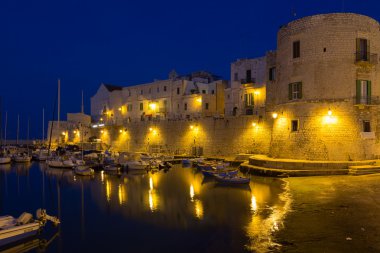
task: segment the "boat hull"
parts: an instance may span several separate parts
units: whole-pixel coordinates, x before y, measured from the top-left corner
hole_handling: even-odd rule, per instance
[[[37,235],[40,229],[40,223],[38,222],[34,222],[28,224],[22,225],[7,229],[1,230],[0,231],[0,247],[4,246],[17,241],[36,235]]]
[[[1,157],[0,160],[0,164],[6,164],[11,163],[11,158],[9,157]]]

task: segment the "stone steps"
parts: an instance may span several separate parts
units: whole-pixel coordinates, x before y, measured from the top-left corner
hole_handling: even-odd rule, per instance
[[[380,165],[363,165],[361,166],[350,166],[348,167],[349,171],[348,175],[364,175],[371,174],[380,173]]]

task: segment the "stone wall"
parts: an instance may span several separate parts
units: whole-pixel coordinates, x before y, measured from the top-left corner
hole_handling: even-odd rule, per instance
[[[93,134],[100,137],[103,141],[110,145],[117,150],[132,151],[166,152],[173,154],[192,154],[193,147],[202,148],[204,155],[224,155],[226,156],[241,153],[254,153],[265,154],[269,153],[270,135],[269,125],[263,120],[255,116],[235,117],[220,119],[209,117],[198,120],[172,120],[150,121],[134,121],[122,126],[106,127],[101,134],[99,129],[94,130]]]

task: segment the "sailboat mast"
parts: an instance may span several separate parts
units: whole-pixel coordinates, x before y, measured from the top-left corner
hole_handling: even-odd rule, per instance
[[[2,111],[2,97],[0,97],[0,146],[2,146],[3,142],[3,135],[2,120],[2,114],[3,116]]]
[[[60,79],[58,79],[58,112],[57,116],[59,117],[57,117],[58,123],[58,130],[60,133]]]
[[[5,112],[5,131],[4,135],[5,139],[4,141],[4,145],[6,145],[7,137],[7,112]]]
[[[18,146],[19,142],[19,115],[18,113],[17,120],[17,130],[16,143]]]
[[[82,100],[81,109],[81,113],[84,114],[84,100],[83,89],[82,92]]]
[[[45,136],[44,133],[45,129],[44,120],[45,116],[44,107],[42,110],[42,142],[43,144],[45,140]]]

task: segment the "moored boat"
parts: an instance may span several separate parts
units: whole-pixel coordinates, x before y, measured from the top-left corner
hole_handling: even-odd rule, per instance
[[[248,184],[250,182],[250,178],[243,177],[237,176],[228,176],[214,175],[215,178],[218,182],[226,184],[230,184],[234,185],[239,184]]]
[[[25,212],[18,217],[17,219],[9,215],[0,217],[0,247],[4,246],[11,243],[24,239],[28,237],[36,235],[42,228],[45,224],[47,220],[51,221],[55,224],[59,224],[60,222],[58,218],[47,215],[45,210],[39,209],[37,211],[37,219],[33,219],[33,215]]]
[[[79,165],[74,168],[74,172],[78,175],[85,176],[90,176],[94,175],[94,171],[91,167],[84,165]]]
[[[125,168],[129,170],[146,170],[148,167],[149,165],[150,164],[142,160],[134,160],[132,161],[126,161],[125,164]]]
[[[24,154],[18,154],[14,156],[14,161],[17,163],[25,163],[30,162],[32,158],[28,155]]]
[[[5,157],[0,157],[0,164],[6,164],[11,163],[11,157],[3,156]]]

